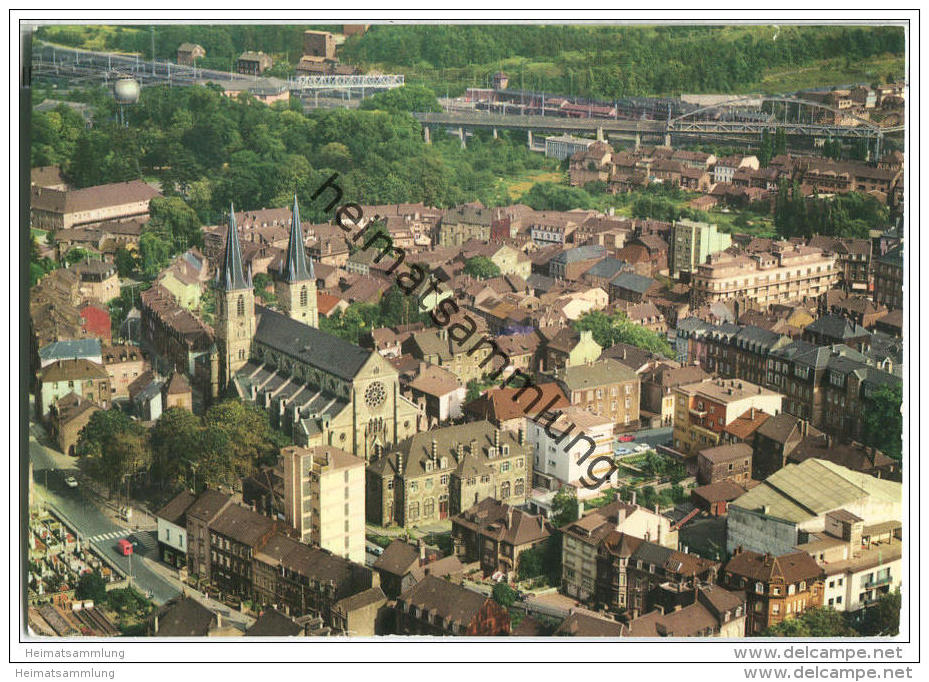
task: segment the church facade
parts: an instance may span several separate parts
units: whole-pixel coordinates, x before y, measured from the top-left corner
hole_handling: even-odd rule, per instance
[[[242,397],[270,410],[271,422],[292,436],[295,443],[302,446],[333,445],[369,460],[376,449],[387,449],[418,432],[426,416],[418,406],[400,395],[398,371],[377,352],[368,351],[318,329],[315,277],[311,260],[306,257],[296,198],[287,253],[274,277],[281,311],[255,305],[250,273],[243,271],[234,211],[230,213],[225,256],[216,280],[216,341],[219,360],[219,382],[222,388],[232,387]]]

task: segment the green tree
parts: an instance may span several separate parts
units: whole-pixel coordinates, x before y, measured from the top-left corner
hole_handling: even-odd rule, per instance
[[[884,452],[887,456],[900,461],[902,457],[902,384],[898,383],[892,386],[882,386],[873,393],[870,398],[865,398],[864,403],[863,430],[862,439],[865,444],[876,448]]]
[[[608,348],[618,343],[626,343],[669,358],[674,357],[674,351],[666,337],[630,321],[624,312],[619,311],[610,316],[601,311],[592,311],[587,313],[573,323],[574,328],[579,331],[591,331],[595,341],[604,348]]]
[[[441,108],[434,92],[428,88],[417,85],[407,85],[377,93],[362,100],[360,109],[372,110],[376,109],[394,112],[440,112]]]
[[[476,256],[466,260],[463,271],[477,279],[488,279],[500,275],[500,268],[490,259],[483,256]]]
[[[518,593],[505,582],[498,582],[492,589],[491,595],[494,601],[505,608],[511,607],[516,601],[518,597]]]
[[[569,486],[565,486],[558,491],[554,497],[552,503],[552,522],[556,527],[561,528],[579,519],[579,507],[578,502],[574,488]]]
[[[149,432],[149,439],[152,455],[151,477],[153,483],[163,488],[170,488],[181,482],[186,487],[193,487],[203,428],[200,418],[183,408],[173,407],[164,411]]]
[[[898,587],[894,592],[883,595],[873,604],[860,611],[856,628],[861,635],[867,637],[878,637],[895,636],[899,634],[899,626],[901,606],[901,593]]]
[[[524,203],[537,210],[543,210],[566,211],[578,208],[586,209],[594,207],[595,199],[584,189],[548,182],[534,184],[527,193],[523,194],[519,199],[519,203]]]
[[[115,257],[115,262],[118,274],[120,278],[126,278],[131,276],[135,271],[138,266],[137,259],[133,252],[123,247],[118,247]]]
[[[164,233],[170,237],[173,253],[183,252],[192,246],[202,246],[203,240],[201,228],[201,222],[197,212],[193,209],[180,197],[158,197],[151,200],[149,205],[151,218],[146,226],[148,230]]]
[[[91,571],[82,575],[79,579],[75,591],[76,598],[80,600],[92,600],[96,605],[105,603],[107,595],[106,587],[106,583],[97,571]]]
[[[859,633],[849,626],[843,613],[827,607],[817,607],[803,612],[799,617],[783,621],[762,631],[759,636],[768,637],[856,637]]]
[[[83,464],[89,475],[106,485],[111,493],[131,484],[131,479],[148,471],[151,461],[151,453],[144,428],[117,409],[96,411],[81,431],[76,450],[79,455],[83,457]]]
[[[72,265],[87,260],[90,256],[89,252],[83,248],[77,247],[67,252],[64,258],[66,265]]]

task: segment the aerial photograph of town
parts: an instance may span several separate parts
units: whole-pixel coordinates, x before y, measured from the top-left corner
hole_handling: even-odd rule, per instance
[[[36,22],[20,25],[28,81],[21,117],[21,162],[22,342],[21,638],[32,645],[255,637],[294,641],[469,638],[610,640],[615,652],[628,640],[650,641],[649,656],[695,638],[783,643],[789,638],[895,642],[916,578],[908,564],[910,459],[903,440],[911,358],[904,356],[907,233],[909,229],[909,22],[818,23],[315,23],[306,17],[294,22]]]

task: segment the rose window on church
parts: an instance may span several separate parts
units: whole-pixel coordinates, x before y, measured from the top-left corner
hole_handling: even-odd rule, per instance
[[[387,392],[383,383],[379,381],[375,381],[369,385],[365,391],[365,402],[371,409],[376,408],[383,404],[387,396]]]

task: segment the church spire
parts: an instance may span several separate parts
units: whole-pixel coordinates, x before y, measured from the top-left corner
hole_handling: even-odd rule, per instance
[[[225,251],[222,267],[217,274],[217,285],[224,290],[235,290],[251,288],[251,278],[246,279],[243,267],[233,204],[230,202],[230,209]]]
[[[300,220],[298,202],[295,193],[292,212],[292,221],[286,257],[281,263],[279,272],[282,280],[291,283],[299,281],[315,280],[315,276],[312,261],[307,259],[303,237],[302,225]]]

